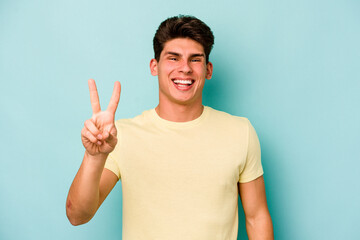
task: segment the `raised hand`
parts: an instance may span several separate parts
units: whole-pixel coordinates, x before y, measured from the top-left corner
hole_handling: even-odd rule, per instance
[[[115,126],[114,121],[115,114],[119,101],[120,97],[121,87],[120,82],[116,81],[114,87],[111,99],[107,109],[105,111],[101,111],[99,99],[97,90],[95,82],[92,78],[88,82],[89,87],[91,104],[93,112],[91,119],[86,120],[84,126],[81,132],[82,143],[89,155],[107,154],[111,152],[115,147],[117,143],[117,130]]]

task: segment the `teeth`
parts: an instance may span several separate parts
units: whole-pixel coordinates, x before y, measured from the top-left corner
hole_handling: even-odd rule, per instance
[[[176,79],[175,81],[174,79],[174,83],[181,84],[192,84],[192,80],[180,80]]]

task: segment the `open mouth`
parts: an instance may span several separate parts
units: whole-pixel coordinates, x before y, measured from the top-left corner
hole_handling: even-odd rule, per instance
[[[175,88],[181,91],[187,91],[191,89],[193,85],[193,83],[196,81],[189,79],[172,79],[172,80],[174,84]]]
[[[174,84],[180,87],[188,87],[192,85],[195,81],[193,80],[183,80],[177,79],[173,79],[171,80],[175,83]]]

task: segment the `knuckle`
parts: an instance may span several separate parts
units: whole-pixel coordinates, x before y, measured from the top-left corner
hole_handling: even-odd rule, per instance
[[[84,124],[86,127],[90,125],[90,119],[87,119]]]
[[[89,133],[86,129],[86,131],[84,131],[84,135],[88,138],[89,138]]]
[[[92,137],[89,131],[85,131],[87,132],[85,133],[87,138],[91,140],[92,138],[90,137]]]
[[[93,141],[93,143],[97,141],[97,139],[89,132],[87,132],[87,137],[92,143]]]

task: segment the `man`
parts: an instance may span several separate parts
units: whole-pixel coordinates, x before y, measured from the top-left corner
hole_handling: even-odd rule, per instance
[[[267,206],[258,138],[255,131],[247,119],[230,115],[202,105],[202,92],[205,80],[212,77],[213,65],[208,59],[214,40],[213,34],[208,26],[196,18],[187,16],[180,16],[167,19],[159,27],[154,38],[155,58],[150,61],[151,75],[158,76],[159,86],[159,104],[155,109],[149,110],[134,118],[113,121],[120,95],[120,83],[116,81],[109,106],[106,111],[101,111],[97,92],[94,80],[89,80],[90,95],[93,112],[92,118],[86,121],[81,133],[83,144],[86,150],[82,164],[70,188],[66,206],[67,216],[73,225],[83,224],[90,220],[120,178],[122,182],[123,196],[123,240],[146,239],[237,239],[238,223],[238,194],[240,194],[246,218],[246,225],[249,239],[273,239],[272,223]]]

